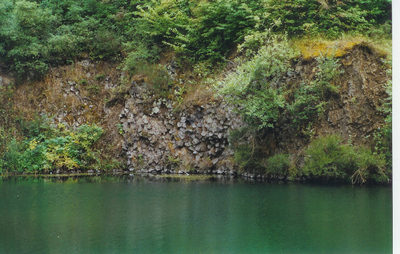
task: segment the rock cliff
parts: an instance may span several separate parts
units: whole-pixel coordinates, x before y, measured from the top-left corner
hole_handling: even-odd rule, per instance
[[[238,169],[233,158],[234,152],[228,140],[230,131],[238,129],[246,125],[243,121],[221,97],[215,97],[200,105],[194,105],[178,109],[176,100],[155,96],[148,88],[146,80],[129,80],[126,74],[118,70],[115,64],[96,62],[85,60],[69,66],[55,68],[41,81],[17,86],[14,98],[15,107],[21,115],[29,116],[35,112],[52,116],[53,123],[64,123],[72,129],[84,123],[96,123],[105,129],[106,133],[99,145],[104,153],[110,153],[124,162],[130,171],[159,173],[163,172],[236,174]],[[345,71],[339,80],[340,88],[339,94],[329,101],[329,106],[325,113],[305,129],[294,134],[290,117],[283,117],[275,129],[265,131],[258,141],[263,147],[263,153],[268,156],[278,153],[290,153],[293,159],[300,154],[314,136],[338,133],[354,144],[370,145],[373,141],[372,133],[383,124],[385,115],[379,110],[383,99],[387,97],[385,86],[388,79],[381,57],[368,46],[358,45],[341,57],[341,68]],[[312,79],[315,74],[316,60],[298,60],[293,65],[294,72],[289,71],[282,81],[291,86],[298,86],[304,79]],[[2,85],[11,82],[11,78],[4,75],[1,80]],[[169,64],[170,75],[174,78],[175,72]]]
[[[166,99],[159,99],[148,105],[145,99],[151,97],[146,92],[145,84],[139,85],[134,83],[125,102],[125,107],[119,115],[123,130],[124,142],[123,150],[127,153],[127,164],[131,171],[137,169],[141,172],[178,172],[229,173],[233,174],[235,169],[233,163],[229,158],[234,154],[228,143],[229,130],[240,128],[244,123],[221,98],[182,112],[174,112],[174,102]]]

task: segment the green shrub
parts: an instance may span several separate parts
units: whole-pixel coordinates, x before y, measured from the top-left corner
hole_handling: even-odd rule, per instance
[[[343,146],[341,137],[337,135],[331,135],[324,137],[320,137],[312,141],[305,151],[305,164],[303,169],[303,173],[312,177],[328,179],[345,179],[352,175],[356,169],[356,163],[354,159],[353,149],[345,149],[349,147]]]
[[[305,1],[303,0],[272,0],[266,2],[265,11],[270,14],[266,18],[266,23],[270,23],[274,22],[280,25],[275,27],[275,31],[285,31],[291,36],[309,35],[314,36],[320,34],[324,34],[332,38],[341,36],[342,33],[368,33],[370,28],[378,24],[382,24],[390,19],[391,0],[368,1],[360,0],[328,1],[312,0]]]
[[[99,139],[103,132],[102,128],[95,125],[83,125],[77,128],[75,131],[66,129],[63,125],[56,129],[47,127],[45,122],[41,122],[43,123],[36,127],[36,131],[27,133],[24,140],[19,142],[14,138],[6,144],[6,148],[0,159],[1,161],[1,170],[11,172],[47,172],[59,169],[69,170],[74,169],[87,169],[92,168],[96,165],[99,165],[99,153],[92,147]],[[25,126],[35,126],[38,121],[34,121],[28,124],[20,121]]]
[[[213,2],[204,2],[199,4],[196,14],[197,18],[191,27],[187,27],[187,34],[184,41],[183,36],[179,36],[177,41],[185,50],[189,55],[193,55],[196,61],[209,59],[214,62],[223,60],[229,52],[233,52],[235,44],[241,43],[248,31],[254,29],[256,23],[253,17],[253,11],[261,6],[257,1],[244,1],[234,0],[229,1],[223,0]]]
[[[289,168],[290,164],[289,155],[287,154],[277,154],[263,161],[263,166],[264,164],[266,174],[273,176],[279,175],[280,176],[287,176],[289,173]]]
[[[17,172],[21,172],[22,170],[21,159],[20,161],[21,156],[19,144],[14,137],[7,145],[2,159],[3,163],[3,168],[7,171]]]
[[[47,170],[52,170],[57,168],[72,169],[76,168],[87,169],[91,164],[96,163],[96,153],[91,147],[96,143],[103,133],[103,130],[95,125],[82,125],[75,131],[66,130],[61,126],[60,132],[61,136],[49,139],[43,142],[46,148],[45,155],[46,159],[44,168]]]
[[[80,79],[78,83],[81,85],[85,86],[88,85],[88,81],[85,79]]]
[[[377,155],[378,154],[373,154],[371,150],[363,148],[357,150],[356,161],[357,159],[357,169],[351,177],[352,183],[354,184],[358,184],[362,185],[369,181],[380,183],[387,183],[389,178],[385,173],[385,161],[382,157]]]
[[[280,79],[291,69],[290,59],[296,54],[288,44],[286,37],[271,34],[265,46],[262,46],[252,59],[244,63],[238,67],[235,73],[229,75],[220,85],[219,93],[225,97],[227,101],[233,104],[237,110],[244,118],[247,123],[258,126],[259,129],[268,127],[270,128],[274,127],[285,107],[285,97],[284,99],[285,85]]]
[[[325,113],[330,98],[339,93],[339,88],[335,83],[337,79],[343,71],[340,68],[339,59],[321,57],[317,58],[317,71],[314,77],[310,80],[303,80],[299,86],[287,87],[282,78],[287,72],[292,70],[291,60],[297,54],[294,50],[290,48],[286,37],[274,35],[268,31],[263,34],[258,33],[256,36],[248,36],[243,44],[239,48],[246,51],[252,58],[238,67],[236,71],[228,76],[224,81],[220,83],[219,93],[224,96],[227,101],[235,106],[236,110],[242,115],[248,124],[256,126],[260,129],[267,128],[274,128],[283,115],[293,117],[293,126],[297,128],[307,126],[314,120]],[[253,46],[261,44],[266,44],[258,50]]]
[[[342,144],[343,141],[341,137],[337,135],[329,135],[324,137],[319,137],[313,140],[305,151],[305,163],[303,168],[301,168],[302,174],[306,175],[312,178],[328,180],[342,180],[362,185],[368,182],[376,182],[383,183],[389,179],[385,174],[385,164],[383,159],[378,154],[373,154],[371,150],[363,147],[357,148],[347,144]]]
[[[253,169],[258,166],[259,163],[257,158],[254,153],[253,147],[251,145],[247,144],[241,144],[235,147],[234,159],[235,161],[239,166],[242,171],[243,170]]]
[[[100,87],[98,85],[92,84],[94,85],[90,85],[87,89],[90,93],[94,94],[98,94],[100,91]]]
[[[48,66],[48,48],[43,42],[49,39],[57,24],[58,20],[56,16],[52,14],[50,10],[40,8],[36,2],[31,2],[23,0],[15,2],[12,6],[12,11],[6,14],[7,19],[0,28],[0,36],[2,39],[2,47],[5,52],[2,59],[7,61],[11,66],[11,70],[17,73],[18,75],[35,77],[40,76],[47,72]]]
[[[144,45],[148,51],[154,46],[161,48],[167,45],[174,49],[178,53],[183,53],[185,58],[189,59],[194,62],[209,60],[213,62],[222,61],[227,55],[235,49],[235,45],[241,42],[248,31],[253,30],[256,24],[253,12],[261,8],[261,4],[257,1],[247,1],[246,3],[238,0],[229,1],[225,0],[209,1],[205,2],[199,1],[190,2],[186,0],[182,0],[177,3],[167,1],[159,3],[152,1],[146,4],[138,6],[139,11],[135,12],[137,16],[134,20],[136,26],[132,31],[133,37],[136,45]],[[138,50],[144,52],[145,54],[146,50]]]
[[[46,145],[39,141],[34,138],[35,139],[31,139],[28,143],[28,141],[23,142],[24,146],[23,144],[24,149],[22,149],[20,159],[21,164],[20,166],[20,170],[22,171],[31,173],[34,172],[42,171],[45,166],[45,159]]]

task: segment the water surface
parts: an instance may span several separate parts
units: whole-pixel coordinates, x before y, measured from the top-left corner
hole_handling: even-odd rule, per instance
[[[211,181],[189,181],[136,176],[113,177],[68,178],[3,178],[0,182],[0,253],[392,253],[392,189],[388,187],[325,186],[250,182],[225,178]]]

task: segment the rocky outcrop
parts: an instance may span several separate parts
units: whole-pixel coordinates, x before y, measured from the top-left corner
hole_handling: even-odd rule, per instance
[[[129,92],[129,96],[125,101],[125,106],[119,116],[125,142],[123,148],[127,155],[127,164],[130,171],[149,172],[168,172],[185,173],[189,172],[234,174],[235,168],[232,160],[233,150],[229,147],[228,140],[229,131],[241,127],[243,122],[222,99],[214,100],[186,111],[175,112],[176,102],[163,98],[153,100],[152,96],[147,92],[146,84],[138,84],[134,82]]]
[[[155,95],[149,88],[146,79],[131,82],[130,87],[126,87],[126,76],[113,65],[105,63],[93,63],[86,60],[71,66],[57,67],[45,79],[32,85],[18,85],[14,97],[14,106],[27,117],[34,112],[54,116],[53,123],[64,123],[69,128],[75,128],[86,123],[90,124],[95,123],[106,131],[99,145],[104,153],[110,153],[112,157],[125,161],[127,170],[138,172],[212,173],[223,174],[234,174],[238,172],[238,168],[233,159],[233,149],[228,140],[230,132],[246,125],[242,120],[222,98],[218,97],[206,100],[193,106],[178,107],[179,101]],[[349,140],[356,145],[367,145],[373,143],[373,132],[383,124],[385,116],[379,109],[382,105],[382,100],[387,97],[385,85],[388,80],[381,58],[368,47],[357,46],[341,58],[341,68],[345,71],[338,82],[340,90],[336,96],[330,99],[326,112],[318,119],[313,119],[312,124],[301,130],[293,130],[291,116],[282,116],[275,129],[269,129],[257,137],[258,146],[265,157],[280,153],[290,154],[294,159],[309,143],[313,137],[335,133],[341,134],[345,140]],[[290,86],[299,85],[303,80],[311,79],[315,74],[316,60],[300,60],[295,62],[293,67],[281,81]],[[178,83],[175,64],[170,64],[167,69],[172,80]],[[0,87],[10,83],[11,78],[1,74]],[[254,137],[247,136],[238,142],[249,143],[250,138],[254,142]]]
[[[314,119],[309,119],[309,125],[302,126],[300,129],[293,127],[293,116],[289,115],[282,115],[280,119],[276,124],[276,128],[267,130],[263,133],[258,141],[259,148],[261,146],[266,157],[279,153],[283,153],[290,154],[292,159],[301,154],[313,138],[333,134],[339,134],[347,141],[356,146],[364,146],[369,147],[374,144],[373,133],[384,124],[385,115],[380,109],[384,100],[388,97],[385,86],[389,79],[382,58],[368,46],[358,45],[339,59],[340,68],[343,72],[335,83],[339,88],[338,93],[328,99],[325,112]],[[318,62],[314,59],[308,60],[299,59],[292,67],[294,71],[290,71],[282,78],[281,82],[285,82],[288,88],[298,87],[314,78]]]

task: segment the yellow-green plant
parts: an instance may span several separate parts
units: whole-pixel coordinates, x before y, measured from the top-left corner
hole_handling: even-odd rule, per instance
[[[80,169],[87,169],[92,167],[98,163],[98,158],[99,154],[93,149],[93,145],[99,140],[103,132],[102,128],[95,125],[83,125],[74,130],[70,130],[61,124],[58,128],[54,128],[50,131],[44,132],[39,131],[39,134],[34,137],[27,138],[23,141],[19,143],[16,139],[12,139],[8,144],[5,152],[1,159],[2,171],[23,172],[47,172],[59,169],[65,170]]]

